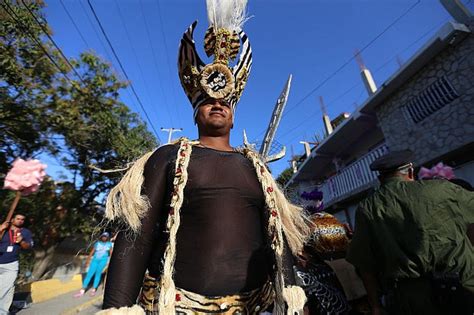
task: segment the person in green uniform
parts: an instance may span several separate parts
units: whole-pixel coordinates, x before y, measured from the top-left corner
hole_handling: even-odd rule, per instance
[[[346,257],[358,270],[366,288],[373,315],[386,313],[393,314],[472,314],[474,297],[474,248],[467,235],[468,226],[474,224],[474,194],[446,180],[415,181],[412,160],[410,151],[396,151],[388,154],[371,163],[371,170],[379,172],[380,187],[371,195],[360,203],[356,213],[355,226],[356,230]]]

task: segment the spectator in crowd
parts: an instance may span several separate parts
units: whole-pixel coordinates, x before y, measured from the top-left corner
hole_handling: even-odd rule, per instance
[[[359,270],[367,291],[373,314],[382,314],[384,307],[391,314],[460,314],[472,314],[474,297],[474,250],[468,236],[468,227],[474,223],[474,194],[446,180],[431,180],[415,181],[412,160],[410,151],[398,151],[387,154],[372,163],[371,170],[380,172],[381,187],[360,204],[356,213],[355,233],[346,258]]]
[[[88,256],[86,266],[88,266],[88,270],[85,278],[83,282],[83,285],[80,291],[73,296],[76,297],[80,297],[84,295],[87,288],[93,277],[93,283],[90,295],[94,296],[100,283],[101,277],[103,272],[107,266],[108,260],[111,255],[113,247],[112,243],[109,239],[110,236],[108,232],[101,233],[101,235],[99,240],[95,243]]]
[[[9,314],[9,309],[13,299],[15,281],[18,275],[19,267],[19,257],[20,251],[30,249],[33,245],[32,235],[31,231],[23,227],[25,220],[25,215],[16,213],[10,222],[4,222],[0,227],[0,232],[2,236],[0,242],[0,315]]]

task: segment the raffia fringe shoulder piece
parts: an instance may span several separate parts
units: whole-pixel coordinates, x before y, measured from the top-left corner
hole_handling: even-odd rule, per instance
[[[145,311],[139,306],[135,305],[131,307],[123,307],[118,309],[116,308],[108,309],[97,312],[96,315],[145,315]]]
[[[142,188],[144,181],[144,168],[146,163],[154,151],[151,151],[139,158],[130,168],[122,178],[120,182],[113,188],[111,190],[107,198],[105,216],[107,220],[112,221],[118,219],[122,220],[134,233],[138,232],[141,226],[141,220],[149,209],[149,202],[147,197],[142,194]]]
[[[284,280],[283,253],[285,245],[285,236],[292,253],[295,255],[301,251],[304,243],[310,234],[309,221],[304,214],[301,208],[291,204],[284,195],[269,172],[266,166],[255,151],[248,147],[243,150],[243,153],[252,163],[255,169],[265,197],[266,208],[269,213],[269,220],[267,230],[271,242],[271,246],[275,254],[276,272],[274,282],[275,300],[273,313],[277,315],[281,315],[285,314],[285,301],[287,306],[286,314],[292,315],[296,312],[302,312],[306,301],[306,296],[304,292],[300,287],[294,286],[290,286],[286,287]]]

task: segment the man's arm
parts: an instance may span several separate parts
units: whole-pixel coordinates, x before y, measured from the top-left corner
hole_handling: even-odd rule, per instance
[[[19,244],[20,248],[24,250],[26,250],[32,248],[33,246],[32,236],[30,231],[26,229],[23,229],[17,234],[16,243]]]
[[[2,232],[6,231],[9,227],[11,223],[9,222],[5,222],[1,224],[0,227],[0,232]]]
[[[379,300],[379,294],[380,292],[376,275],[376,259],[372,250],[372,242],[370,220],[367,216],[366,211],[360,207],[356,210],[355,225],[355,232],[351,241],[347,254],[346,259],[358,269],[367,292],[373,315],[381,314],[381,306]]]
[[[375,273],[368,271],[360,271],[360,275],[366,289],[369,302],[371,307],[372,315],[382,314],[382,308],[380,304],[379,297],[379,293],[380,291],[377,279]]]
[[[165,146],[158,149],[150,158],[146,164],[144,172],[145,179],[143,192],[148,197],[151,206],[145,216],[141,221],[141,230],[135,235],[130,235],[131,232],[123,231],[119,232],[114,245],[114,250],[110,262],[108,276],[105,288],[103,309],[112,308],[128,307],[135,304],[142,285],[145,272],[149,262],[150,256],[157,240],[158,231],[163,228],[160,223],[165,221],[167,212],[165,210],[167,182],[168,161],[177,151],[174,146]]]

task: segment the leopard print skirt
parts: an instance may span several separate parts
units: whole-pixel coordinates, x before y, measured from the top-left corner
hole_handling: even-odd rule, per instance
[[[177,288],[176,301],[176,314],[181,315],[199,315],[208,314],[237,315],[258,314],[270,308],[274,299],[274,294],[272,285],[269,280],[260,288],[247,292],[236,295],[222,296],[205,296]],[[144,280],[139,301],[140,306],[144,309],[147,315],[153,315],[158,314],[159,280],[147,275]]]

